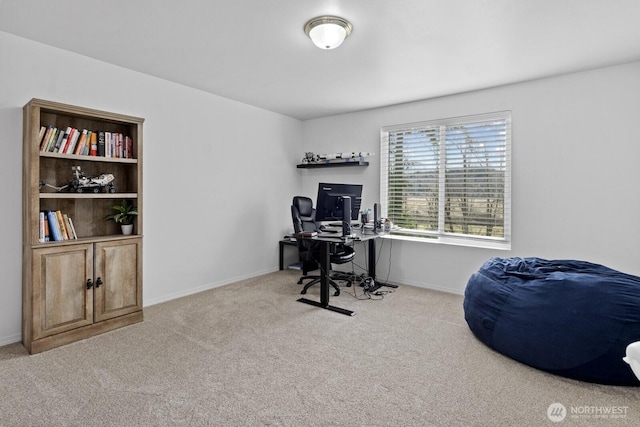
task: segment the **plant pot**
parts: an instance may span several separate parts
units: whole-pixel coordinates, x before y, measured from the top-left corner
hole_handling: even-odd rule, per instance
[[[131,235],[133,231],[133,224],[121,224],[121,228],[123,236],[124,235]]]

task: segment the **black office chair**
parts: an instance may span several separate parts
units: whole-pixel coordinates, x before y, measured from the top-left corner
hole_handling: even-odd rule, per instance
[[[320,251],[320,245],[309,240],[296,237],[299,252],[299,256],[302,266],[303,276],[299,279],[298,284],[303,284],[303,280],[310,280],[304,287],[300,294],[306,294],[308,288],[321,281],[320,276],[311,276],[306,273],[319,269]],[[308,197],[294,196],[291,210],[295,235],[302,231],[318,231],[318,227],[315,219],[315,211],[312,200]],[[354,259],[355,253],[352,247],[337,243],[331,245],[330,252],[330,262],[333,264],[342,264],[350,262]],[[334,274],[329,277],[329,283],[335,290],[334,296],[340,295],[340,289],[336,281],[347,281],[347,286],[351,286],[351,276],[347,274]]]

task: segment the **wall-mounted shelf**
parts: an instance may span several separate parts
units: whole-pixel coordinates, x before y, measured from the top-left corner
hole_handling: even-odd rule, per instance
[[[333,167],[356,166],[368,166],[370,162],[362,161],[355,162],[346,162],[324,163],[314,163],[298,164],[296,168],[320,168]]]

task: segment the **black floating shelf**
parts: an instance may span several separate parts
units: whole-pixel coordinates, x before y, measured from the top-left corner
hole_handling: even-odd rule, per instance
[[[368,166],[370,162],[362,161],[360,162],[346,162],[324,163],[316,163],[298,164],[296,168],[320,168],[333,167],[356,166]]]

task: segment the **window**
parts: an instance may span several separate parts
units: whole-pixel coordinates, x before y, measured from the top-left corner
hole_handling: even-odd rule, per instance
[[[397,228],[393,234],[434,239],[442,242],[509,249],[510,243],[510,160],[511,112],[496,113],[385,127],[381,131],[381,200],[384,216],[392,221]]]

